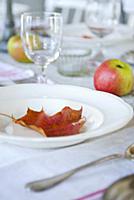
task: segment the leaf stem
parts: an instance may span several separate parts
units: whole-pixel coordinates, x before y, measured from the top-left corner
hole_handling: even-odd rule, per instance
[[[1,113],[0,114],[1,115],[7,117],[11,119],[13,119],[13,116],[7,115],[9,114]]]

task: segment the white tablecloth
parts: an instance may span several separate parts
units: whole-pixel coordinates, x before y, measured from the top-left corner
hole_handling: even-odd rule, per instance
[[[99,166],[86,169],[78,173],[63,183],[48,191],[39,193],[34,193],[26,190],[24,187],[26,183],[35,179],[43,178],[52,176],[70,169],[103,156],[118,152],[123,153],[127,146],[134,142],[134,118],[128,125],[121,130],[91,141],[87,141],[81,144],[70,147],[59,149],[50,149],[46,150],[40,149],[30,149],[4,143],[0,143],[0,181],[1,179],[0,196],[0,200],[10,200],[8,199],[21,200],[48,200],[57,199],[61,200],[80,199],[101,199],[99,194],[95,196],[91,194],[97,191],[100,191],[106,188],[112,183],[122,177],[134,173],[134,163],[124,159],[111,161]],[[58,74],[56,66],[51,65],[47,73],[49,78],[58,83],[64,83],[78,85],[93,88],[92,76],[74,78],[64,77]],[[6,54],[0,54],[0,58],[1,62],[6,62],[18,67],[27,69],[33,67],[33,64],[25,64],[18,63],[12,59]],[[109,47],[109,52],[113,52],[112,47],[118,57],[119,49],[127,50],[125,48],[130,49],[132,41],[131,40],[120,45]],[[134,95],[130,95],[123,98],[134,107]],[[9,84],[14,83],[10,81]]]
[[[21,199],[26,200],[32,199],[33,200],[42,200],[45,198],[46,200],[57,199],[65,200],[74,199],[79,199],[83,196],[89,196],[88,194],[101,190],[108,187],[112,183],[120,178],[130,174],[134,173],[134,163],[125,159],[119,160],[110,161],[102,165],[86,169],[78,173],[67,180],[63,183],[47,191],[39,193],[35,193],[28,191],[24,188],[25,184],[30,181],[42,178],[46,178],[68,170],[85,163],[101,157],[107,155],[114,153],[123,153],[127,146],[134,142],[134,119],[127,127],[117,132],[92,141],[88,141],[82,144],[66,148],[48,151],[44,150],[40,150],[24,149],[23,148],[7,144],[1,144],[0,147],[1,156],[0,157],[0,177],[2,182],[0,189],[0,199],[5,200],[11,199],[11,197],[15,200]],[[90,198],[82,198],[85,199],[94,199],[94,197]]]

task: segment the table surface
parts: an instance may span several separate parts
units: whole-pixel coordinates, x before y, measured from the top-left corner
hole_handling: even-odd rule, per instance
[[[7,144],[0,144],[0,151],[4,153],[0,157],[0,174],[7,182],[7,178],[6,174],[12,177],[15,172],[12,172],[10,165],[17,162],[28,158],[30,160],[31,157],[41,155],[45,156],[52,165],[54,164],[51,158],[51,162],[48,152],[53,156],[57,155],[57,158],[60,154],[60,164],[65,165],[65,161],[64,157],[68,151],[68,166],[70,158],[70,165],[75,166],[82,164],[83,161],[87,162],[88,158],[88,154],[90,150],[92,157],[94,154],[94,159],[103,156],[103,155],[113,153],[115,149],[120,152],[124,151],[125,148],[134,141],[134,118],[128,125],[122,129],[105,137],[91,141],[93,142],[87,141],[80,145],[76,145],[76,146],[59,150],[53,150],[44,152],[44,150],[39,150],[25,149],[11,145]],[[91,196],[88,194],[97,191],[95,190],[100,190],[106,187],[116,180],[126,175],[134,173],[134,167],[132,170],[132,163],[128,162],[124,160],[125,161],[114,162],[110,164],[105,167],[101,167],[98,169],[92,169],[86,170],[80,173],[80,177],[78,177],[78,185],[76,184],[77,180],[71,178],[72,182],[68,182],[57,188],[46,194],[46,199],[51,199],[55,198],[62,199],[83,199],[81,197],[82,195],[84,200]],[[59,74],[55,65],[54,64],[49,67],[47,72],[48,78],[57,83],[62,84],[67,84],[78,85],[86,87],[93,88],[93,78],[91,75],[84,77],[65,77]],[[29,69],[34,67],[34,64],[27,64],[19,63],[15,61],[7,54],[0,53],[0,61],[11,64],[20,68]],[[134,107],[134,92],[133,93],[122,98]],[[22,191],[22,200],[29,200],[30,195],[27,196],[24,191]],[[10,190],[9,195],[2,193],[3,197],[2,200],[7,200],[12,193]],[[43,194],[38,196],[39,197],[31,195],[33,199],[40,199],[40,200],[44,198]],[[16,194],[16,198],[20,197],[17,189],[13,188],[13,190]],[[21,83],[26,82],[33,82],[33,79],[29,80],[21,81]],[[93,150],[98,149],[98,154],[95,154]],[[70,194],[67,192],[66,187],[70,190]],[[90,176],[88,177],[86,176],[86,172]],[[57,166],[57,171],[59,170],[59,166]],[[75,155],[76,155],[76,159],[73,159]],[[6,170],[8,169],[10,175]],[[77,154],[79,151],[79,157]],[[8,165],[8,168],[4,167]],[[16,168],[16,174],[18,169]],[[111,173],[108,173],[110,169]],[[97,175],[99,172],[99,178]],[[3,190],[4,188],[4,184],[3,182]],[[102,181],[103,177],[105,179]],[[119,167],[123,166],[123,168]],[[17,184],[14,180],[15,184]],[[92,197],[89,199],[93,199]],[[94,174],[94,176],[91,175]],[[106,177],[109,176],[109,178]]]

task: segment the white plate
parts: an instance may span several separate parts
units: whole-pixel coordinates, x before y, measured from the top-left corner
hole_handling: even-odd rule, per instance
[[[94,123],[94,126],[90,129],[90,125],[87,126],[87,131],[83,133],[76,135],[72,136],[49,138],[45,138],[38,135],[32,135],[26,136],[22,136],[22,131],[11,134],[11,135],[5,131],[0,136],[0,140],[2,141],[24,146],[35,148],[50,148],[63,147],[79,143],[88,139],[95,138],[119,129],[126,125],[133,117],[133,108],[126,103],[120,98],[111,94],[103,92],[92,90],[85,88],[75,86],[61,85],[56,85],[34,84],[25,84],[21,85],[17,85],[5,87],[0,88],[0,112],[6,111],[14,113],[18,115],[22,114],[26,108],[29,105],[39,109],[42,103],[46,101],[48,108],[48,112],[54,112],[63,106],[67,104],[73,107],[77,106],[79,107],[82,105],[84,108],[84,113],[88,119],[89,114],[91,109],[91,116],[97,118]],[[89,124],[92,124],[93,122],[89,120]],[[36,104],[39,100],[39,105]],[[52,102],[52,107],[49,106]],[[9,124],[7,122],[4,126]],[[44,105],[45,109],[47,107]]]

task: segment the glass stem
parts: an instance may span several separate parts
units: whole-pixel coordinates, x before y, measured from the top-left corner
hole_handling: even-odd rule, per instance
[[[47,81],[46,71],[47,69],[48,63],[46,63],[46,64],[41,66],[41,71],[37,76],[37,82],[40,83],[45,83],[46,85]]]
[[[98,55],[98,61],[103,62],[104,58],[104,53],[103,55],[104,47],[104,46],[101,41],[100,41],[98,45],[99,47],[99,51],[97,57]]]

